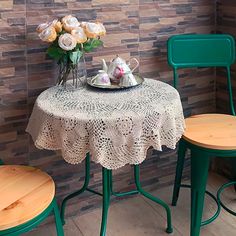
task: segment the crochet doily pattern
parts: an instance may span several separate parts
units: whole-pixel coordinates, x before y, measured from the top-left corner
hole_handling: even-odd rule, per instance
[[[150,79],[145,79],[144,83],[140,86],[134,88],[116,91],[100,90],[91,88],[86,86],[76,90],[65,89],[59,86],[52,87],[41,93],[35,103],[26,131],[30,133],[36,146],[42,149],[57,150],[61,149],[63,158],[68,162],[72,164],[76,164],[82,162],[85,158],[87,151],[92,155],[92,160],[106,168],[111,169],[116,169],[127,164],[140,164],[146,157],[146,151],[151,145],[155,149],[162,151],[162,144],[173,150],[183,133],[185,128],[183,112],[180,98],[178,93],[174,88],[167,84],[162,82]]]

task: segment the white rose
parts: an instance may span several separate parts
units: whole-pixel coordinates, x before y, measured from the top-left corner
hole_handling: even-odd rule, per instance
[[[59,46],[63,49],[67,51],[72,50],[76,47],[77,41],[75,37],[68,33],[64,33],[66,34],[63,34],[59,37],[58,42]]]
[[[68,32],[72,32],[70,31],[80,26],[80,24],[77,18],[70,15],[66,16],[62,19],[63,28]]]

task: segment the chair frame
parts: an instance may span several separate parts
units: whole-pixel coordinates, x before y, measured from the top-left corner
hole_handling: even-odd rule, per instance
[[[49,214],[53,212],[54,214],[56,226],[57,236],[64,236],[64,233],[59,211],[57,203],[55,198],[54,197],[52,201],[49,205],[45,210],[34,218],[25,223],[21,224],[11,228],[3,230],[0,230],[0,236],[17,236],[23,233],[25,233],[32,230],[32,229],[36,227],[44,220],[49,216]],[[2,165],[4,164],[2,160],[0,158],[0,165]]]
[[[172,36],[168,41],[168,64],[173,68],[174,82],[174,87],[177,88],[178,84],[178,69],[183,68],[210,67],[225,67],[227,72],[227,79],[231,112],[233,116],[235,113],[232,91],[230,68],[235,61],[235,43],[234,38],[230,35],[223,34],[221,35],[214,34],[201,35],[180,35]],[[214,216],[208,220],[202,222],[202,215],[204,203],[205,191],[212,197],[214,196],[205,190],[206,188],[209,166],[211,158],[216,157],[236,157],[236,150],[221,150],[201,147],[197,145],[193,144],[182,138],[180,141],[178,151],[178,156],[175,180],[172,199],[172,205],[176,206],[178,200],[180,187],[187,187],[181,184],[182,175],[184,166],[185,156],[187,149],[191,149],[191,185],[189,186],[191,189],[191,217],[190,236],[199,236],[201,226],[209,224],[218,217],[222,203],[220,200],[220,194],[222,190],[230,185],[223,186],[218,190],[217,199],[214,197],[218,205],[218,208]],[[184,63],[181,59],[180,55],[174,55],[175,43],[179,43],[183,51],[185,46],[189,47],[191,43],[202,46],[202,48],[196,47],[192,51],[188,51],[190,58],[188,62]],[[229,46],[222,52],[223,48],[218,48],[215,52],[217,60],[213,58],[207,57],[203,63],[200,62],[201,56],[206,56],[207,50],[207,45],[211,44],[212,48],[218,46],[222,42],[223,46]],[[218,60],[221,56],[221,53],[227,56],[227,49],[229,52],[229,57],[222,61]],[[191,55],[193,55],[193,59],[191,64]],[[229,184],[231,185],[235,184],[235,181]]]

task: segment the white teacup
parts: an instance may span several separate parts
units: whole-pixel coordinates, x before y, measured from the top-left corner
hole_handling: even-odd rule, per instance
[[[138,83],[134,75],[130,72],[131,73],[126,73],[121,77],[120,82],[120,86],[128,87],[130,86],[134,86],[138,84]]]
[[[107,86],[111,85],[111,83],[110,79],[108,75],[105,71],[101,70],[99,70],[99,73],[92,79],[92,83],[96,85],[107,85]]]

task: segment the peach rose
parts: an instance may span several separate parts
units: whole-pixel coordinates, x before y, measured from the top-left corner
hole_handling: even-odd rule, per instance
[[[97,23],[99,28],[99,36],[102,36],[106,34],[106,30],[103,24],[101,23]]]
[[[36,29],[37,32],[40,33],[44,30],[50,26],[50,24],[48,23],[43,23],[39,25],[38,26]]]
[[[60,21],[58,21],[53,25],[57,33],[60,33],[62,30],[62,25]]]
[[[104,26],[102,25],[104,24],[98,23],[89,23],[85,24],[85,31],[88,38],[95,38],[99,36],[105,35],[106,31]]]
[[[83,28],[82,27],[78,27],[78,28],[72,30],[71,33],[76,39],[77,41],[77,43],[83,43],[87,41],[87,37],[85,33]]]
[[[55,28],[51,26],[49,27],[48,27],[42,31],[39,35],[40,39],[43,41],[48,42],[52,42],[57,38],[57,34]]]
[[[76,46],[77,45],[77,41],[75,37],[68,33],[64,33],[66,34],[63,34],[59,37],[58,42],[59,46],[63,49],[67,51],[73,50]]]
[[[37,32],[40,33],[47,28],[51,26],[56,27],[56,24],[57,26],[59,22],[60,23],[57,19],[55,20],[53,20],[53,21],[40,24],[36,29]],[[57,29],[56,28],[56,31],[59,32],[61,31],[57,31]]]
[[[70,15],[68,15],[69,16],[65,16],[63,19],[62,17],[62,22],[63,28],[68,32],[72,32],[70,31],[80,26],[80,24],[77,18]]]

